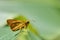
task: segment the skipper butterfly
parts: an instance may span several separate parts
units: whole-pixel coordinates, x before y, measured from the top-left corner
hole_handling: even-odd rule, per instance
[[[17,20],[13,19],[9,19],[8,18],[7,23],[10,27],[12,31],[16,31],[22,29],[23,28],[27,28],[27,27],[29,23],[29,21]]]

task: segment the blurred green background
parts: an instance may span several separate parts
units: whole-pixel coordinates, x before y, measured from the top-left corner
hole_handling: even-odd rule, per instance
[[[35,28],[37,29],[41,36],[47,40],[60,40],[60,0],[0,0],[0,27],[3,27],[3,25],[5,25],[6,24],[6,21],[9,18],[13,16],[21,14],[20,15],[23,15],[26,16],[31,22],[34,26],[37,26]],[[4,29],[1,28],[0,30],[0,39],[3,40],[3,39],[1,39],[1,37],[3,37],[4,35],[7,35],[7,31],[5,31]],[[8,33],[10,33],[9,35],[11,35],[12,32],[9,31]],[[9,30],[9,29],[6,29],[6,30]],[[12,35],[14,35],[13,33]],[[2,33],[4,33],[2,34]],[[3,35],[3,34],[5,34]],[[5,33],[6,32],[6,33]]]

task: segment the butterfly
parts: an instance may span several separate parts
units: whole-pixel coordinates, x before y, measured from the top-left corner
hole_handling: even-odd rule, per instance
[[[17,20],[13,19],[9,19],[8,18],[7,23],[10,27],[12,31],[16,31],[24,28],[28,28],[27,27],[29,23],[29,21]]]

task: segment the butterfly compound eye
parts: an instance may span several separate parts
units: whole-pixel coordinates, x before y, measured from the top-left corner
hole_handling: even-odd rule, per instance
[[[26,21],[25,25],[28,26],[29,22],[30,21]]]

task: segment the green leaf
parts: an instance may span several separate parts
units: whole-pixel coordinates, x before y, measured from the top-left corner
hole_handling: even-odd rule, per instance
[[[43,40],[44,40],[40,35],[36,29],[35,27],[34,29],[34,27],[31,23],[29,24],[27,29],[37,36],[38,37],[42,39]],[[13,19],[20,20],[26,20],[24,21],[28,20],[26,17],[22,16],[18,16]]]
[[[39,36],[39,34],[35,28],[34,29],[33,25],[29,24],[28,29],[33,33],[38,36]],[[26,17],[22,16],[18,16],[13,19],[20,20],[28,20]]]

